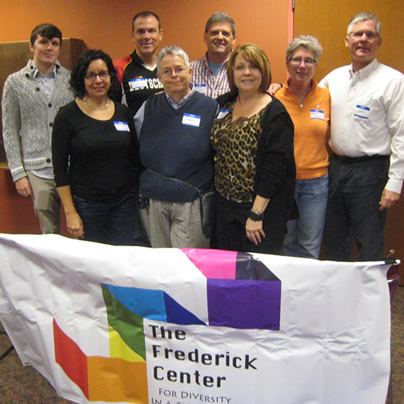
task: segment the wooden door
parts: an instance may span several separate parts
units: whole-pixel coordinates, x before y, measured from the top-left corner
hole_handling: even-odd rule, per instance
[[[326,74],[335,68],[350,63],[350,55],[344,43],[347,27],[350,19],[359,12],[370,12],[378,16],[382,24],[381,34],[383,41],[377,55],[379,61],[404,73],[404,31],[402,27],[404,20],[404,13],[403,0],[391,0],[385,1],[375,0],[347,1],[325,0],[295,0],[294,31],[294,36],[309,34],[317,37],[324,49],[324,53],[319,63],[315,78],[318,82]],[[400,203],[389,209],[385,237],[385,250],[386,256],[391,248],[395,250],[394,256],[403,261],[401,268],[401,279],[404,283],[404,191],[403,189]]]
[[[363,11],[370,12],[378,16],[382,24],[382,29],[381,33],[383,41],[377,55],[379,61],[404,73],[404,31],[402,27],[404,20],[404,13],[403,0],[391,0],[385,1],[375,0],[347,1],[325,0],[295,0],[294,31],[294,36],[309,34],[317,37],[324,49],[324,54],[320,60],[315,79],[319,80],[336,67],[350,63],[350,56],[344,41],[349,20],[358,13]]]

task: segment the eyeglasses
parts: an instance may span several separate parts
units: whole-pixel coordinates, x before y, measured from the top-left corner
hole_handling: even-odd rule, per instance
[[[95,80],[97,76],[102,80],[104,81],[105,80],[109,77],[109,72],[107,71],[102,71],[98,73],[93,72],[89,72],[85,74],[84,78],[90,81],[94,81]]]
[[[165,76],[170,76],[175,72],[176,75],[180,75],[184,73],[187,69],[184,67],[178,66],[173,69],[167,68],[161,71],[160,70],[160,75]]]
[[[351,32],[349,35],[353,36],[356,39],[360,39],[365,34],[369,40],[372,40],[378,37],[380,35],[376,32],[370,31],[357,31],[355,32]]]
[[[300,65],[302,62],[303,61],[305,65],[313,65],[317,62],[315,60],[311,58],[307,58],[295,57],[290,59],[290,63],[294,64],[295,65]]]

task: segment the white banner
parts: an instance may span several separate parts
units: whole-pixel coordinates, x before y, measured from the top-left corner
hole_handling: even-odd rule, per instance
[[[221,403],[228,404],[300,404],[383,403],[387,392],[390,364],[390,307],[386,273],[388,266],[382,262],[342,263],[266,255],[191,249],[152,249],[137,247],[117,247],[64,238],[60,236],[0,235],[0,318],[22,362],[31,365],[49,380],[61,397],[80,403],[107,402],[169,404]]]

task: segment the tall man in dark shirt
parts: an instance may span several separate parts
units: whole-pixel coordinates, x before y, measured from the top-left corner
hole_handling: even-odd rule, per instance
[[[114,65],[117,71],[118,78],[121,83],[123,90],[123,102],[127,104],[134,116],[145,100],[155,93],[163,90],[163,87],[157,77],[157,69],[156,65],[158,48],[163,36],[159,17],[154,13],[150,11],[144,11],[135,15],[132,20],[132,37],[136,47],[132,54],[115,61]]]
[[[163,36],[159,16],[151,11],[144,11],[135,15],[132,20],[132,38],[136,46],[132,54],[115,61],[114,65],[117,71],[117,76],[122,86],[123,93],[122,102],[127,104],[134,116],[145,100],[155,93],[163,90],[163,86],[157,77],[157,58],[158,48]],[[136,218],[136,226],[134,238],[134,244],[142,246],[150,246],[145,230],[144,230],[139,216],[137,213]]]

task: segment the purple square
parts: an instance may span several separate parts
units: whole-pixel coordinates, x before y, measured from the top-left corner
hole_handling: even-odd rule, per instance
[[[281,281],[227,280],[229,279],[207,279],[208,301],[209,325],[214,326],[223,326],[242,329],[262,329],[279,330],[280,320]]]

